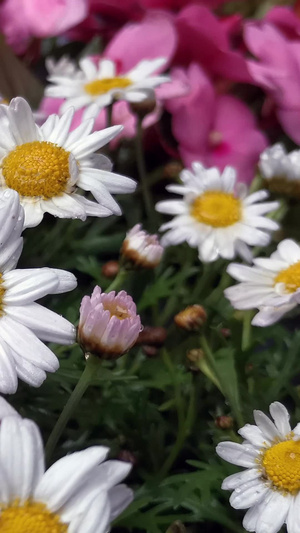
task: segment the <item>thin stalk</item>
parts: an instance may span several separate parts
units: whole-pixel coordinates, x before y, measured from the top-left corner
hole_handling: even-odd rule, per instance
[[[89,354],[85,368],[77,384],[70,396],[53,429],[50,435],[45,448],[46,457],[49,460],[52,455],[57,443],[63,432],[68,422],[73,414],[81,399],[87,389],[95,377],[95,367],[99,366],[99,360]]]
[[[136,150],[136,159],[140,182],[143,199],[146,213],[148,218],[151,229],[154,230],[155,228],[155,214],[151,192],[150,188],[148,186],[146,167],[144,158],[143,141],[143,137],[142,120],[137,117],[137,132],[135,140]]]
[[[168,352],[165,350],[162,351],[163,360],[171,375],[172,376],[174,389],[175,401],[177,411],[178,425],[177,436],[174,444],[159,473],[159,478],[164,478],[167,474],[178,456],[182,448],[187,435],[186,419],[185,412],[182,400],[181,389],[178,384],[172,361],[169,356]],[[190,419],[190,416],[187,418]]]
[[[213,353],[207,341],[206,337],[203,334],[200,338],[201,345],[206,357],[206,359],[211,369],[215,375],[219,384],[219,389],[228,401],[231,407],[233,415],[237,422],[241,428],[244,424],[242,413],[237,408],[234,401],[232,401],[228,394],[225,394],[226,388],[226,383],[224,383],[224,379],[221,373],[217,369]]]
[[[120,268],[120,269],[116,277],[115,278],[107,288],[105,291],[107,293],[114,290],[117,290],[122,286],[128,275],[128,271],[124,269]]]
[[[108,128],[112,126],[112,119],[113,107],[113,103],[112,103],[106,107],[106,127]]]
[[[241,344],[241,348],[243,352],[247,350],[250,347],[251,343],[251,332],[252,334],[251,322],[253,314],[252,310],[250,310],[244,312],[243,320],[242,339]]]

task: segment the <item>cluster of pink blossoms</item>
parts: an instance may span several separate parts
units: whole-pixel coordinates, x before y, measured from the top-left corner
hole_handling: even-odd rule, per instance
[[[152,132],[145,138],[152,148],[159,146],[172,157],[180,158],[187,168],[196,159],[206,166],[216,166],[222,171],[228,164],[236,168],[239,181],[251,183],[260,154],[273,140],[273,135],[282,129],[295,142],[300,142],[300,98],[299,94],[300,22],[296,7],[274,7],[260,20],[243,19],[242,14],[222,15],[226,0],[128,0],[121,2],[114,0],[78,0],[74,11],[71,0],[40,1],[34,0],[4,0],[0,7],[0,26],[8,42],[17,54],[38,58],[42,39],[57,36],[65,42],[74,41],[89,42],[93,36],[101,35],[104,45],[101,56],[89,56],[96,66],[105,59],[113,62],[117,69],[116,76],[123,77],[143,61],[153,61],[164,57],[164,64],[158,68],[155,75],[168,74],[170,82],[153,84],[156,106],[143,118],[143,128]],[[134,138],[138,120],[127,99],[121,99],[113,105],[112,124],[123,125],[122,133],[111,143],[115,146],[125,138]],[[46,117],[54,112],[61,113],[65,98],[46,96],[41,103],[39,113]],[[264,99],[261,111],[255,116],[252,108],[253,96],[264,90]],[[94,126],[97,131],[106,125],[106,109],[99,109]],[[168,136],[155,124],[168,115],[170,131]],[[85,115],[85,108],[76,111],[72,127],[77,126]],[[59,74],[60,65],[51,66],[50,78]],[[244,0],[240,0],[241,12]]]

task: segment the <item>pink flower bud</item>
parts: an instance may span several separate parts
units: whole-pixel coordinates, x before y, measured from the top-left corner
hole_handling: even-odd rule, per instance
[[[101,288],[96,286],[91,296],[85,296],[82,300],[80,310],[80,318],[78,330],[78,340],[85,353],[91,353],[98,356],[103,359],[116,359],[125,353],[134,345],[141,330],[141,323],[139,315],[136,314],[136,306],[131,296],[123,290],[116,294],[115,291],[108,293],[102,293]]]
[[[135,267],[150,268],[156,267],[160,262],[164,249],[160,243],[157,234],[151,235],[140,228],[142,228],[141,224],[137,224],[128,232],[122,246],[121,254],[125,259],[130,261]]]

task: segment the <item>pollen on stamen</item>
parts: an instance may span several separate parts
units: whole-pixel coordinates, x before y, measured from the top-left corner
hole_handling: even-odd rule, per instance
[[[195,199],[191,208],[191,215],[199,222],[214,227],[226,227],[234,224],[241,220],[241,213],[242,213],[240,200],[232,194],[216,191],[207,191]]]
[[[300,288],[300,261],[285,269],[281,270],[276,277],[273,284],[281,283],[285,283],[285,288],[288,293],[292,293],[296,291],[296,290]]]
[[[36,141],[27,143],[18,146],[7,155],[2,162],[2,174],[6,184],[10,188],[16,190],[21,196],[28,197],[37,197],[47,199],[60,195],[65,191],[68,182],[70,178],[69,163],[69,152],[53,143],[44,141]]]
[[[132,85],[132,81],[128,78],[118,77],[112,78],[106,78],[94,80],[88,83],[84,86],[85,91],[91,96],[97,96],[108,92],[113,89],[123,89],[131,85]]]
[[[45,504],[37,502],[26,502],[20,505],[18,501],[17,501],[1,509],[0,522],[0,527],[1,533],[67,533],[68,525],[61,522],[60,517],[48,510]]]
[[[288,440],[286,441],[280,442],[269,448],[264,453],[261,462],[265,477],[270,481],[271,481],[274,488],[288,493],[297,494],[300,489],[300,441]]]

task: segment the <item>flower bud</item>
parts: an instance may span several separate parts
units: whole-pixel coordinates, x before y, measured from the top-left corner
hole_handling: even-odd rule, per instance
[[[221,331],[221,333],[225,339],[230,337],[231,335],[231,330],[228,328],[222,328]]]
[[[155,346],[147,345],[143,345],[142,348],[144,354],[149,358],[155,358],[158,354],[159,349]]]
[[[131,452],[128,450],[121,450],[118,455],[117,459],[124,462],[130,463],[133,465],[135,465],[137,463],[137,459],[135,455]]]
[[[119,271],[120,267],[119,262],[114,260],[110,260],[103,265],[101,271],[103,276],[104,276],[107,278],[115,278]]]
[[[131,263],[134,267],[141,268],[155,268],[160,262],[164,250],[160,243],[157,234],[151,235],[141,229],[142,225],[137,224],[128,232],[121,248],[121,254],[123,258]]]
[[[192,349],[188,351],[186,355],[188,360],[193,363],[197,363],[204,359],[205,357],[204,351],[201,349]]]
[[[166,533],[186,533],[186,529],[184,525],[181,521],[176,521],[167,529]]]
[[[166,164],[163,171],[163,177],[169,179],[173,180],[179,177],[180,172],[184,169],[183,164],[178,161],[173,161]]]
[[[140,102],[131,102],[130,104],[130,108],[133,113],[141,120],[143,120],[146,116],[154,111],[156,107],[156,101],[155,92],[151,89],[150,88],[147,92],[147,97],[143,100]]]
[[[233,418],[230,416],[222,415],[224,416],[218,416],[215,421],[215,425],[219,428],[224,430],[227,429],[231,429],[233,426]]]
[[[167,330],[162,327],[157,327],[145,326],[139,335],[137,339],[136,344],[140,345],[161,346],[163,345],[166,339],[167,335]]]
[[[78,341],[85,353],[90,353],[96,355],[102,359],[116,359],[128,351],[135,343],[141,329],[141,323],[139,315],[136,314],[136,306],[131,297],[125,291],[121,291],[117,294],[113,291],[107,294],[102,292],[100,287],[96,286],[91,297],[85,296],[82,300],[80,310],[80,318],[78,330]]]
[[[187,308],[177,314],[174,318],[175,324],[179,327],[186,330],[191,331],[195,331],[200,329],[206,321],[207,317],[206,310],[201,306],[196,304],[187,307]]]

